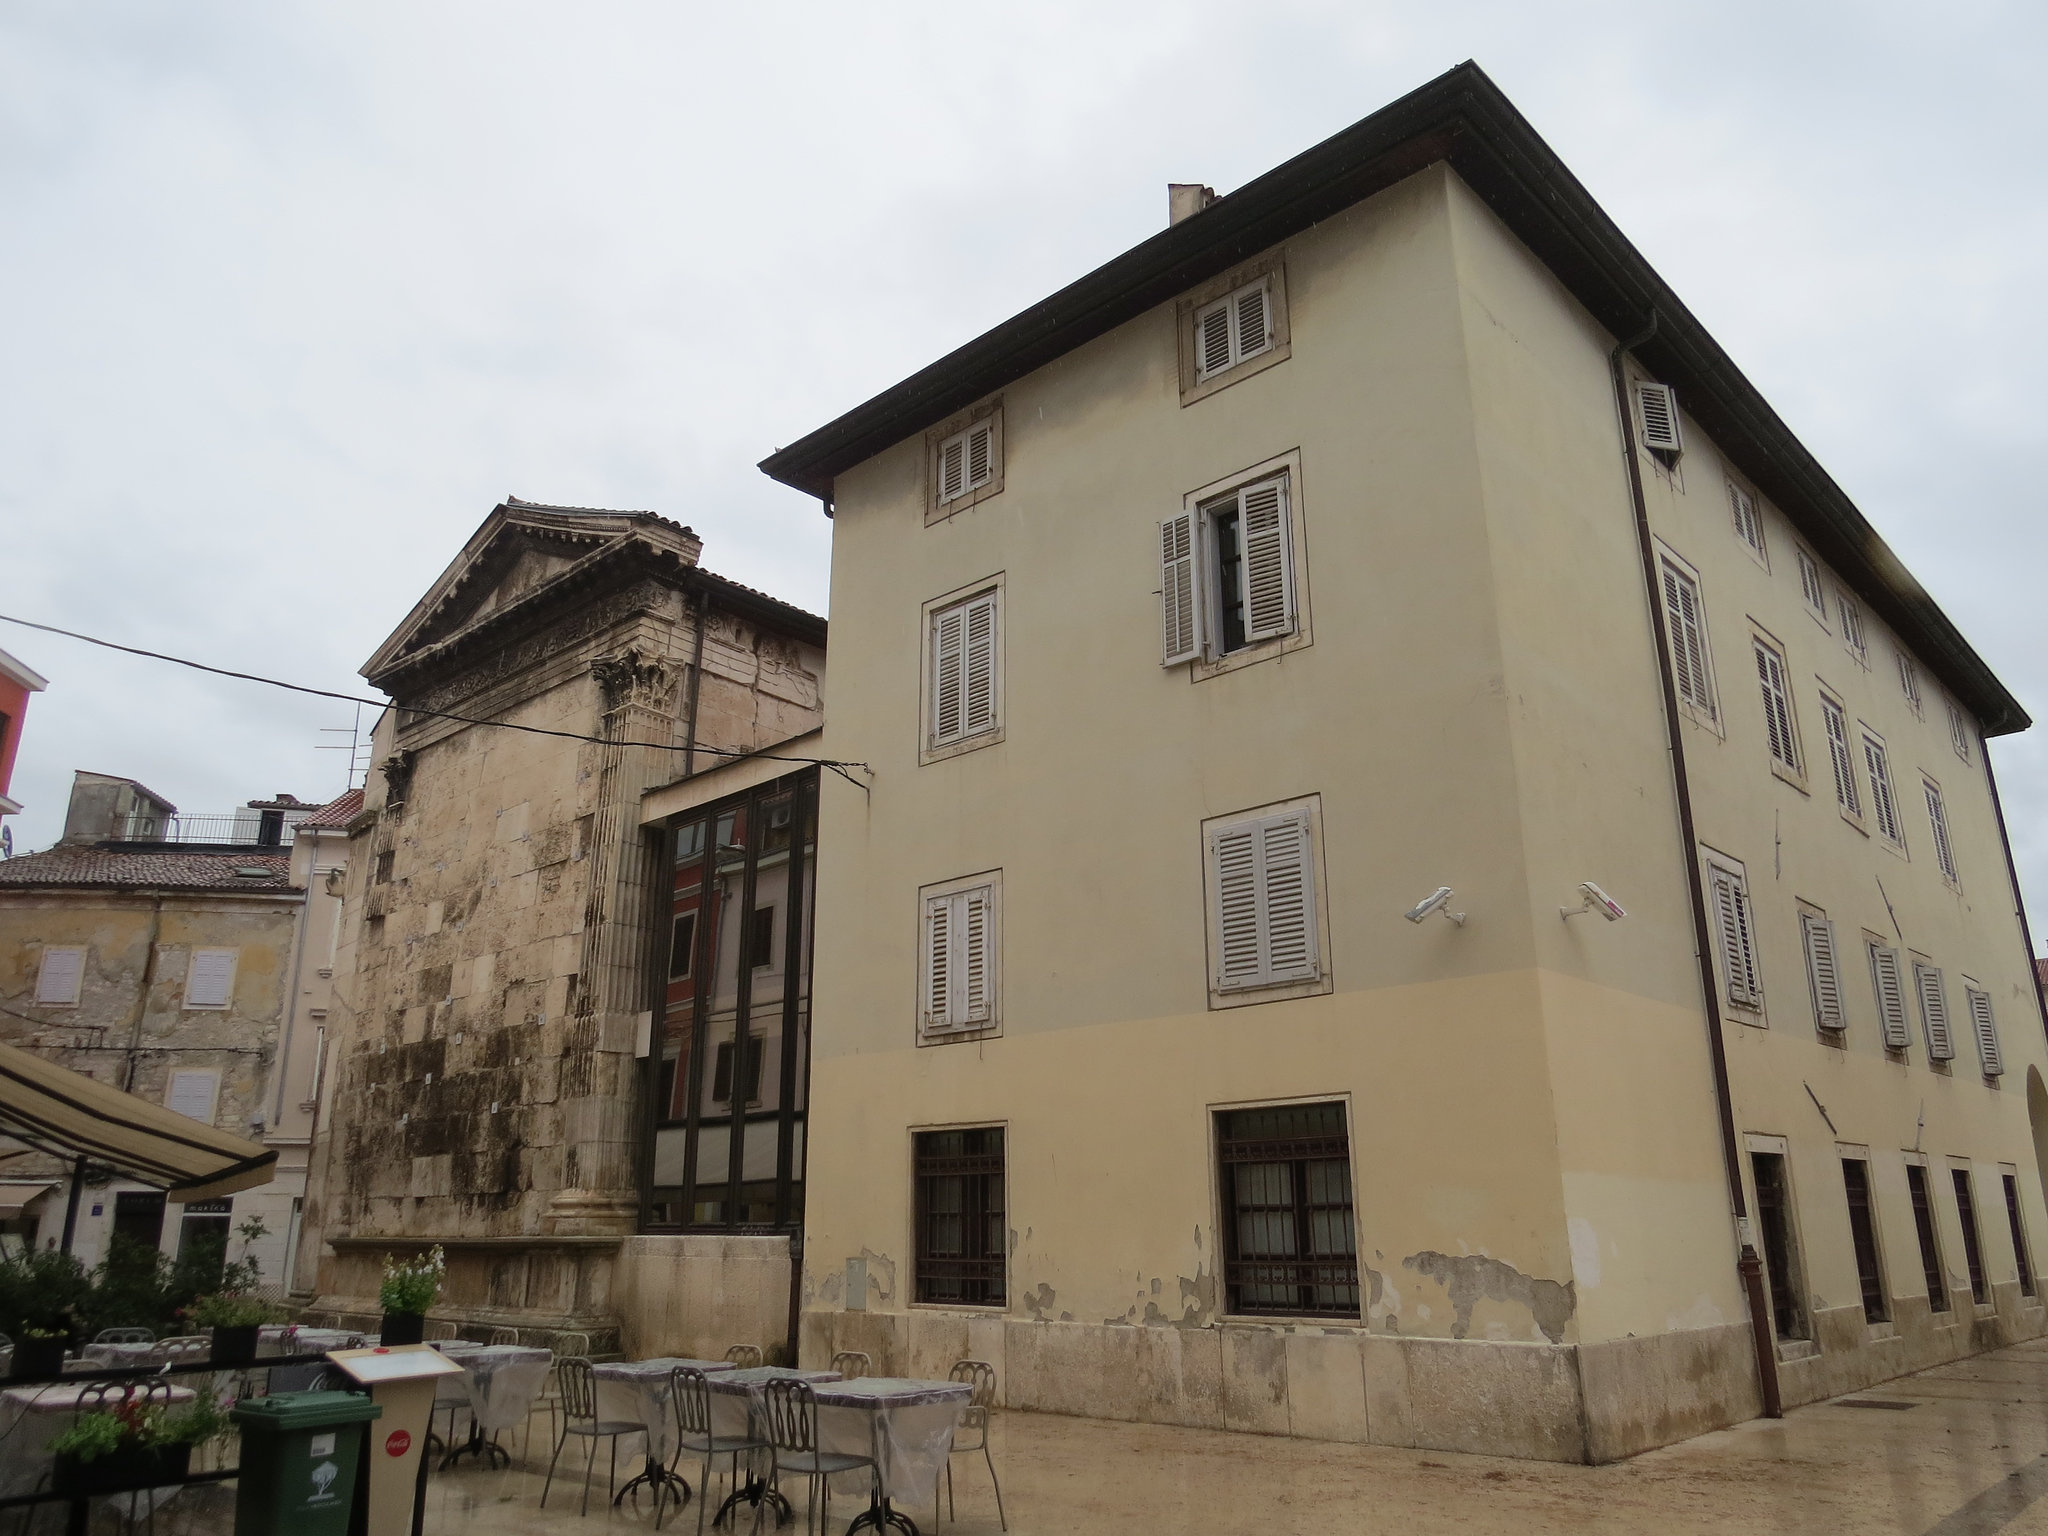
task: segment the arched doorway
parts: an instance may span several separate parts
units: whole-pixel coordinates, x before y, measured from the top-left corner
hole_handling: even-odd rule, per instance
[[[2039,1066],[2029,1066],[2027,1080],[2027,1097],[2030,1125],[2037,1166],[2044,1191],[2048,1191],[2048,1084],[2044,1084]]]

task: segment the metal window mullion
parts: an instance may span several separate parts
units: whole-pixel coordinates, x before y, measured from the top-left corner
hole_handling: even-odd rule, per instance
[[[759,846],[765,835],[764,793],[758,788],[744,801],[745,830],[738,928],[735,936],[736,990],[733,1026],[736,1058],[741,1053],[741,1042],[751,1030],[752,974],[751,955],[753,911],[756,898]],[[743,1156],[746,1119],[744,1103],[735,1101],[728,1105],[730,1143],[725,1228],[736,1226],[744,1177]]]
[[[787,1227],[792,1221],[791,1198],[794,1173],[795,1079],[800,1069],[797,1056],[801,1002],[808,980],[804,964],[809,938],[809,920],[804,888],[807,862],[804,845],[809,812],[816,799],[817,770],[813,769],[791,789],[791,836],[786,878],[787,886],[781,1059],[778,1070],[778,1095],[775,1223]]]
[[[694,1226],[703,1071],[711,987],[706,985],[707,974],[715,984],[715,936],[721,919],[712,879],[715,867],[717,814],[714,808],[701,817],[702,832],[697,893],[697,917],[693,937],[691,1014],[685,1079],[686,1108],[684,1118],[685,1151],[682,1178],[682,1226]]]

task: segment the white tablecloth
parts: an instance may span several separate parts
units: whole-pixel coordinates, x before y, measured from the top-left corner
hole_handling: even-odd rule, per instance
[[[971,1400],[971,1387],[962,1383],[871,1377],[813,1385],[818,1407],[818,1437],[823,1451],[873,1456],[878,1462],[885,1493],[893,1503],[917,1508],[934,1500],[956,1431]],[[848,1474],[844,1480],[850,1493],[866,1474]]]
[[[486,1435],[521,1426],[543,1387],[552,1359],[549,1350],[526,1346],[486,1346],[459,1340],[435,1345],[447,1358],[463,1367],[463,1375],[441,1377],[437,1386],[437,1402],[454,1401],[466,1406]]]
[[[13,1388],[0,1393],[0,1496],[34,1493],[43,1485],[52,1466],[48,1443],[73,1422],[79,1398],[94,1383],[68,1382]],[[35,1506],[34,1530],[64,1531],[67,1504]],[[197,1394],[188,1387],[170,1386],[169,1401],[175,1405],[193,1402]],[[138,1513],[152,1502],[159,1507],[177,1488],[154,1490],[149,1500],[138,1501]]]
[[[603,1421],[639,1422],[647,1427],[650,1457],[666,1462],[676,1446],[676,1427],[669,1387],[671,1371],[682,1366],[702,1371],[709,1377],[732,1372],[731,1362],[669,1357],[633,1362],[610,1362],[593,1365],[592,1375],[596,1385],[598,1418]]]

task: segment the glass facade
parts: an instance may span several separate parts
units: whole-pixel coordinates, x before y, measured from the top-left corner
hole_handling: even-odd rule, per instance
[[[649,1084],[651,1137],[641,1223],[646,1230],[785,1230],[801,1225],[809,1058],[811,923],[817,792],[817,771],[808,769],[675,819],[668,829],[668,943]]]

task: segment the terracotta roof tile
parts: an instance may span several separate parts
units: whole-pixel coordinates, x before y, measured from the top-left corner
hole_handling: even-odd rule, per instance
[[[310,816],[302,819],[296,824],[298,828],[324,829],[343,828],[362,811],[365,791],[357,787],[348,791]]]
[[[0,889],[46,887],[131,889],[166,888],[213,891],[297,892],[290,882],[289,855],[272,851],[199,852],[172,848],[132,849],[122,848],[60,847],[0,861]],[[261,877],[237,875],[238,869],[262,869]]]

